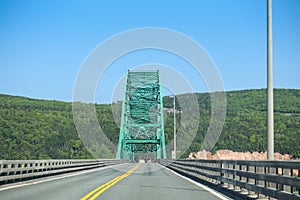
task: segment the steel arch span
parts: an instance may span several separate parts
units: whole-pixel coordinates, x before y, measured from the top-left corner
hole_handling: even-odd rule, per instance
[[[126,77],[124,95],[122,106],[122,111],[118,149],[116,157],[118,159],[134,159],[134,153],[143,153],[156,152],[156,159],[166,158],[166,152],[164,130],[163,105],[161,85],[159,77],[159,71],[128,71]]]

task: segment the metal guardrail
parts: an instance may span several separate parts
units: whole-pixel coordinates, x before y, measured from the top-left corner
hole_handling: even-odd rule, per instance
[[[123,163],[128,161],[124,160],[106,159],[97,160],[77,159],[75,160],[0,160],[0,185],[20,181],[46,176],[78,171],[90,169],[107,166]]]
[[[182,174],[190,176],[190,177],[205,181],[215,185],[221,188],[225,188],[235,193],[239,193],[251,198],[270,198],[292,200],[300,200],[300,161],[256,161],[234,160],[188,160],[184,159],[182,160],[160,160],[160,164],[161,164]]]

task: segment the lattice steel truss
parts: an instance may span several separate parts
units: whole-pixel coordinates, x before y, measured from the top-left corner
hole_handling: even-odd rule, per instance
[[[135,71],[128,71],[126,81],[123,104],[122,105],[122,114],[118,147],[117,159],[134,159],[134,153],[138,152],[142,152],[146,153],[151,152],[156,152],[156,158],[166,158],[166,153],[164,131],[163,108],[162,94],[158,71],[145,72]]]

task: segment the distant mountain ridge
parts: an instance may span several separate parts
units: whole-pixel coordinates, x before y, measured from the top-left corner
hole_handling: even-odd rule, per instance
[[[85,148],[78,136],[74,125],[72,111],[72,103],[52,100],[38,100],[25,97],[5,95],[3,93],[0,97],[0,159],[45,159],[80,158],[93,158],[92,154]],[[227,107],[227,111],[225,123],[222,133],[217,143],[212,151],[214,152],[220,149],[227,149],[241,152],[266,151],[266,134],[267,130],[266,121],[266,113],[267,109],[266,100],[266,89],[251,89],[253,90],[230,91],[226,93]],[[279,152],[283,154],[287,153],[300,158],[300,89],[274,89],[275,145],[275,151]],[[198,104],[189,106],[198,107],[201,114],[197,134],[193,142],[188,149],[182,149],[183,153],[182,157],[188,157],[189,153],[201,150],[201,146],[209,124],[211,103],[209,93],[197,93]],[[96,104],[97,117],[101,127],[111,141],[116,145],[118,141],[119,128],[114,119],[113,112],[120,112],[120,109],[112,111],[112,106],[109,104]],[[165,112],[166,119],[165,126],[165,132],[166,142],[169,143],[173,136],[173,123],[172,112]],[[102,158],[113,158],[115,155],[104,147],[94,147],[95,151],[99,151]],[[164,107],[172,109],[173,105],[173,98],[168,97],[164,97]],[[178,125],[180,122],[180,113],[177,113],[177,117]],[[176,108],[180,109],[180,105],[176,104]]]

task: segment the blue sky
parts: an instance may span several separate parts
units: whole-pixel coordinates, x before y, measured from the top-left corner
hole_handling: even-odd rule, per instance
[[[53,99],[65,101],[72,101],[73,86],[80,67],[91,51],[100,43],[114,35],[127,30],[146,27],[158,27],[170,29],[180,32],[192,38],[205,49],[217,66],[223,80],[225,90],[234,90],[260,88],[266,88],[266,0],[234,0],[152,1],[71,1],[1,0],[0,9],[0,93],[25,96],[42,99]],[[300,0],[273,0],[273,46],[274,88],[300,88]],[[152,50],[145,50],[123,56],[111,66],[99,84],[96,96],[96,101],[102,103],[110,102],[113,90],[121,76],[130,68],[147,63],[159,63],[166,64],[185,76],[192,86],[195,92],[207,92],[204,81],[193,73],[189,66],[179,58],[164,52]],[[164,93],[168,94],[168,89],[164,89]]]

